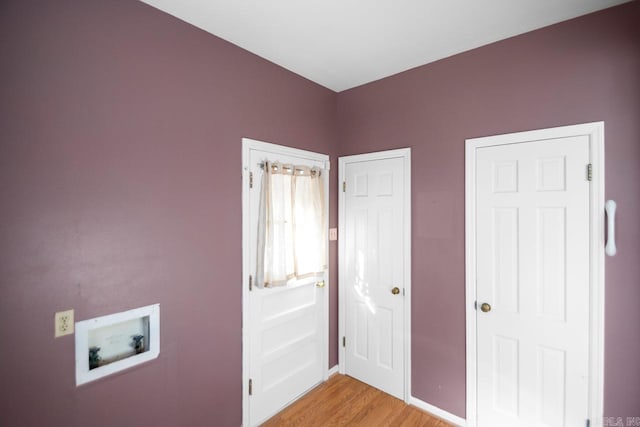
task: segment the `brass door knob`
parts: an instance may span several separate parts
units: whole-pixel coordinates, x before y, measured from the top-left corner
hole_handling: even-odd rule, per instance
[[[398,287],[394,287],[393,289],[392,287],[391,293],[394,295],[398,295],[400,293],[400,289]]]
[[[489,312],[491,309],[491,305],[487,303],[483,303],[480,308],[482,312]]]
[[[323,280],[321,281],[316,282],[316,287],[320,288],[324,288],[325,286],[325,281]]]

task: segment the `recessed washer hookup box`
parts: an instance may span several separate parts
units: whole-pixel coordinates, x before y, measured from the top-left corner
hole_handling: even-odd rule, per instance
[[[158,357],[160,348],[159,329],[159,303],[139,308],[81,321],[75,323],[76,385],[80,385],[146,362]]]

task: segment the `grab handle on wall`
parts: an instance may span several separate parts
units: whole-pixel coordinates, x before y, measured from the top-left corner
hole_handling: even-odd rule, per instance
[[[616,254],[617,250],[615,242],[615,224],[616,202],[612,200],[608,200],[605,204],[605,209],[607,217],[607,242],[605,248],[605,253],[610,256],[614,256]]]

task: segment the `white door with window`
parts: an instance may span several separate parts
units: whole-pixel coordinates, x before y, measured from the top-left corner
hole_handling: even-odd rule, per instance
[[[244,182],[243,209],[243,271],[243,375],[245,382],[243,389],[243,425],[253,426],[265,421],[306,392],[327,378],[328,352],[328,276],[326,270],[300,278],[289,278],[276,286],[261,286],[256,275],[258,260],[258,225],[260,212],[261,194],[267,161],[274,170],[297,167],[312,168],[323,176],[324,214],[326,218],[328,208],[327,171],[329,156],[251,140],[243,139]],[[313,254],[318,251],[324,251],[326,256],[327,245],[307,244],[301,251]],[[279,221],[277,234],[292,221],[291,216],[283,215]],[[273,196],[283,198],[291,193],[291,183],[286,183],[286,191]],[[288,198],[274,209],[289,208],[291,202]],[[269,255],[278,258],[277,248]],[[298,258],[297,264],[305,262]],[[282,232],[282,237],[291,233]],[[287,250],[292,246],[286,242]]]
[[[403,400],[408,398],[407,387],[409,336],[408,312],[410,305],[410,151],[406,149],[339,158],[342,183],[341,214],[340,263],[342,352],[341,367],[346,374],[362,381]]]
[[[481,427],[513,427],[536,426],[562,427],[585,426],[590,416],[591,359],[592,349],[591,333],[595,318],[592,314],[591,207],[591,136],[577,133],[557,137],[525,138],[516,143],[479,146],[474,153],[475,172],[473,184],[475,195],[475,287],[476,311],[470,306],[468,316],[475,316],[475,395],[476,407],[471,409],[470,425]]]

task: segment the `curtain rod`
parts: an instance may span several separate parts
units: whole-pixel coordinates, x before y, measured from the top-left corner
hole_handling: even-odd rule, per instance
[[[293,167],[282,164],[281,163],[281,166],[285,171],[292,172],[293,170],[303,172],[305,171],[302,169],[298,169],[298,166],[293,166]],[[314,175],[318,172],[318,176],[322,176],[322,169],[318,168],[316,168],[308,167],[311,174]],[[261,162],[257,165],[262,169],[264,169],[265,163],[266,162]],[[278,166],[277,167],[275,164],[271,166],[277,170]]]

